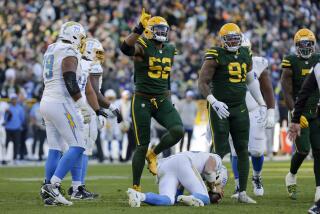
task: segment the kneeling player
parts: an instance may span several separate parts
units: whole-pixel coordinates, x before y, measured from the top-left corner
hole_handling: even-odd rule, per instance
[[[129,188],[127,192],[129,199],[129,205],[132,207],[140,207],[141,202],[152,205],[165,206],[172,205],[177,202],[181,202],[189,206],[202,206],[210,204],[210,200],[213,203],[221,200],[223,195],[223,188],[227,181],[227,173],[226,169],[222,164],[221,158],[218,155],[204,152],[183,152],[158,161],[158,172],[159,194],[151,193],[153,192],[145,193],[141,193],[133,189]],[[191,195],[188,196],[182,195],[184,187]],[[209,194],[205,184],[204,179],[207,183]]]

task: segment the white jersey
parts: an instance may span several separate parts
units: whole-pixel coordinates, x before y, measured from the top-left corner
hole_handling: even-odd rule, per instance
[[[52,44],[50,44],[44,55],[43,66],[44,70],[43,71],[43,76],[45,87],[42,99],[49,102],[64,103],[70,101],[71,97],[65,85],[65,84],[61,68],[63,59],[70,56],[78,58],[78,62],[81,60],[81,55],[79,51],[74,48],[71,44],[64,43],[60,41],[57,42]],[[77,79],[80,78],[81,72],[81,64],[82,63],[78,63],[76,74],[77,75]]]
[[[268,63],[267,59],[263,57],[259,57],[255,56],[256,57],[252,57],[252,71],[250,72],[254,72],[258,80],[263,71],[268,67]],[[259,105],[252,96],[250,92],[248,91],[247,90],[246,97],[246,104],[249,112],[254,110],[255,108],[259,106]]]

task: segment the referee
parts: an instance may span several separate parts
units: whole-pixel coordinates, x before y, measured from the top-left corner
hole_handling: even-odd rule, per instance
[[[289,131],[289,139],[293,141],[301,134],[300,119],[304,108],[310,95],[316,90],[320,90],[320,62],[318,62],[311,70],[309,75],[306,77],[300,90],[294,106],[293,115],[290,126]],[[315,199],[316,203],[308,211],[308,213],[320,213],[320,139],[315,141],[316,143],[315,145],[311,145],[312,149],[312,152],[314,160],[314,172],[316,180],[316,190]],[[319,138],[320,134],[320,116],[319,111],[320,109],[318,105],[317,112],[317,117],[315,123],[310,124],[310,128],[314,128],[319,130],[319,132],[313,136],[313,135],[309,136],[312,138]]]

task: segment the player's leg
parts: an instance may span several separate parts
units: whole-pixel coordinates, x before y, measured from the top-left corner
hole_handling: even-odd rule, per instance
[[[310,139],[314,161],[314,169],[316,188],[315,199],[315,203],[316,201],[320,201],[320,122],[318,119],[314,119],[309,121],[310,133]]]
[[[145,163],[145,160],[150,140],[150,136],[151,114],[151,110],[150,101],[140,96],[134,95],[131,102],[132,118],[134,129],[136,148],[132,160],[133,185],[133,189],[141,191],[140,183],[141,177]]]
[[[235,107],[229,108],[230,116],[230,133],[232,137],[234,147],[238,157],[239,184],[239,194],[238,201],[244,203],[257,203],[246,194],[247,184],[249,172],[249,160],[248,149],[249,131],[250,125],[248,111],[245,103]]]
[[[258,108],[250,112],[249,113],[250,123],[249,140],[249,144],[248,148],[250,155],[251,153],[251,158],[253,169],[253,178],[252,176],[253,191],[256,196],[263,196],[264,192],[262,181],[261,173],[264,160],[264,153],[265,149],[266,141],[265,127],[263,126],[259,123],[260,115],[259,108]]]
[[[230,134],[229,138],[229,142],[231,153],[231,162],[232,170],[234,175],[235,185],[235,189],[234,194],[230,197],[232,198],[236,198],[238,197],[239,189],[239,180],[238,163],[238,158],[234,148],[232,138]]]
[[[297,198],[297,177],[296,175],[302,163],[309,153],[310,151],[310,127],[301,129],[301,135],[294,141],[296,150],[291,159],[290,170],[288,174],[286,175],[285,180],[286,187],[290,198],[294,200]]]

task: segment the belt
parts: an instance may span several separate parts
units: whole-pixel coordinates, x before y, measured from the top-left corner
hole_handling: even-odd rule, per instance
[[[152,94],[148,94],[140,92],[135,92],[135,95],[141,96],[146,98],[150,100],[151,103],[157,110],[158,108],[157,98],[163,96],[167,97],[171,94],[170,91],[166,91],[165,93],[161,94],[156,94],[158,95]]]

